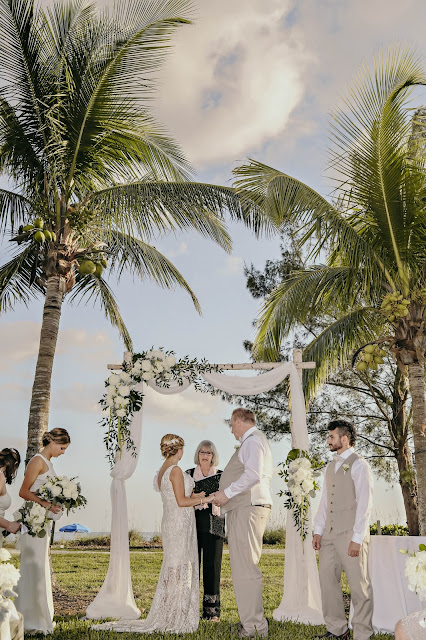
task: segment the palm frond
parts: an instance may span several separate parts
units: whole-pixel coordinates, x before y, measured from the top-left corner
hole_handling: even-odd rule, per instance
[[[15,256],[8,262],[0,267],[0,314],[13,309],[16,303],[21,302],[27,305],[31,298],[37,298],[39,294],[45,294],[43,286],[38,282],[37,277],[41,275],[41,271],[38,267],[37,262],[37,250],[31,244]],[[35,280],[31,286],[30,283],[33,278]]]
[[[153,246],[129,235],[114,231],[109,237],[108,248],[112,255],[110,262],[111,271],[116,272],[119,279],[125,270],[143,280],[147,279],[151,280],[163,288],[171,289],[177,286],[183,288],[191,297],[196,310],[201,314],[201,309],[197,298],[183,276],[173,264]]]
[[[383,330],[385,323],[383,315],[375,309],[365,307],[350,311],[332,323],[316,338],[303,349],[303,360],[308,361],[313,361],[317,364],[315,369],[305,373],[304,380],[305,393],[307,398],[313,397],[318,389],[327,379],[331,373],[339,367],[349,366],[351,358],[356,350],[361,346],[376,339]]]
[[[69,139],[68,182],[81,177],[85,171],[91,171],[90,160],[98,147],[102,147],[105,133],[111,138],[110,156],[115,155],[115,162],[129,165],[129,156],[137,163],[148,166],[162,177],[176,179],[187,176],[189,167],[177,145],[154,128],[152,119],[145,118],[145,125],[140,120],[142,98],[146,99],[149,87],[153,84],[150,78],[160,66],[168,49],[171,36],[178,26],[189,23],[188,19],[173,12],[188,8],[188,2],[171,0],[159,2],[123,2],[118,11],[123,15],[123,21],[118,22],[106,13],[96,22],[92,21],[74,44],[69,69],[73,76],[74,91],[68,96]],[[141,134],[149,129],[151,136],[138,135],[142,144],[130,144],[127,133],[133,129]]]
[[[30,202],[23,196],[5,189],[0,189],[0,233],[3,233],[9,225],[12,232],[22,223],[25,222],[30,212]]]
[[[127,350],[133,351],[132,341],[130,335],[119,311],[117,302],[112,291],[104,279],[91,276],[86,276],[79,278],[71,291],[69,302],[78,304],[92,302],[94,306],[99,304],[103,310],[106,317],[112,325],[117,328],[125,344]]]
[[[233,190],[207,184],[183,182],[142,182],[120,185],[94,193],[92,200],[93,206],[105,212],[105,219],[129,233],[138,235],[147,240],[158,235],[158,233],[176,230],[195,230],[204,237],[214,241],[227,251],[231,250],[231,240],[226,230],[223,220],[226,210],[230,213],[231,218],[243,219],[238,198]]]
[[[407,158],[407,146],[411,125],[407,103],[413,86],[426,84],[426,69],[422,56],[406,47],[391,49],[375,58],[372,71],[365,64],[345,101],[345,106],[334,113],[334,123],[331,130],[334,146],[331,150],[331,168],[335,177],[339,197],[345,199],[348,207],[360,207],[365,217],[379,230],[380,242],[398,267],[401,282],[407,278],[404,266],[407,257],[409,238],[409,215],[401,187],[405,177]]]
[[[256,324],[258,330],[254,344],[254,351],[256,358],[260,356],[264,357],[267,352],[269,357],[279,358],[282,341],[292,328],[301,323],[309,322],[310,318],[321,316],[327,316],[331,317],[339,313],[339,309],[353,307],[356,303],[359,293],[357,271],[348,265],[334,267],[322,266],[316,266],[306,270],[296,271],[275,288],[264,302],[259,319]]]
[[[299,241],[303,244],[313,237],[317,237],[317,243],[311,255],[315,257],[330,244],[336,251],[350,256],[350,263],[356,270],[361,268],[367,276],[363,284],[367,292],[372,281],[385,278],[390,284],[394,285],[391,275],[384,262],[384,256],[362,237],[351,223],[329,202],[309,186],[290,176],[254,160],[250,160],[247,164],[236,168],[233,173],[237,178],[234,183],[235,188],[241,199],[242,207],[248,209],[253,208],[256,213],[259,209],[265,211],[267,216],[278,224],[285,225],[286,221],[293,223],[296,228],[304,232]]]

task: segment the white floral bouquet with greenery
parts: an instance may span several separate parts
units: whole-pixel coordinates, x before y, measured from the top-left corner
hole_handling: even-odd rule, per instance
[[[38,503],[31,501],[26,501],[19,510],[18,510],[13,514],[16,521],[21,523],[22,527],[21,533],[27,532],[30,536],[42,538],[46,535],[47,526],[49,521],[47,510]]]
[[[278,474],[285,479],[287,487],[279,492],[280,496],[286,496],[286,500],[284,506],[292,511],[296,528],[299,530],[303,541],[307,538],[308,530],[307,524],[310,502],[310,498],[314,498],[319,487],[316,478],[320,475],[318,463],[310,459],[306,451],[296,449],[292,449],[288,454],[286,462],[280,464],[283,468]]]
[[[80,483],[76,482],[76,478],[69,479],[65,476],[58,476],[56,477],[49,477],[45,483],[37,492],[42,499],[50,502],[54,505],[58,505],[66,509],[67,514],[85,505],[87,502],[86,498],[82,495]]]
[[[407,551],[401,550],[402,553],[408,554],[405,566],[405,576],[408,582],[408,589],[416,593],[421,601],[426,601],[426,545],[420,543],[418,551],[411,553]]]
[[[105,383],[106,391],[99,403],[109,415],[101,420],[101,425],[107,430],[104,439],[107,450],[107,456],[112,466],[118,453],[119,456],[125,443],[128,450],[136,451],[130,433],[130,425],[133,414],[142,408],[144,395],[135,387],[139,382],[151,383],[168,388],[172,382],[182,386],[187,379],[199,390],[212,392],[211,387],[198,375],[205,372],[218,371],[217,367],[209,364],[206,360],[191,359],[187,356],[181,360],[177,360],[173,351],[165,351],[161,349],[153,349],[132,355],[132,362],[123,362],[121,371],[110,375]]]
[[[14,619],[17,619],[16,610],[10,598],[18,596],[17,595],[14,588],[18,583],[20,576],[19,570],[10,562],[11,558],[10,554],[6,549],[0,548],[0,624],[4,621],[8,615],[14,615]]]

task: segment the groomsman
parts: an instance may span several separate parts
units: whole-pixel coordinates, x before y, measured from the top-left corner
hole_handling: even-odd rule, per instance
[[[266,637],[268,633],[268,624],[264,614],[262,596],[262,575],[258,565],[261,556],[263,535],[270,515],[272,503],[270,488],[270,482],[273,472],[273,461],[270,447],[266,437],[255,425],[255,417],[253,412],[242,408],[233,411],[230,423],[233,435],[241,444],[229,461],[221,476],[219,491],[214,494],[213,503],[221,507],[221,514],[227,513],[228,538],[229,552],[234,589],[241,625],[239,637]]]
[[[354,426],[350,423],[343,420],[336,420],[329,423],[328,427],[329,433],[327,443],[331,452],[336,452],[336,456],[328,464],[325,471],[323,491],[319,509],[314,522],[313,548],[319,551],[319,572],[323,611],[327,632],[318,638],[348,640],[350,636],[345,613],[340,581],[343,569],[348,579],[354,611],[352,621],[354,640],[368,640],[372,634],[373,596],[368,570],[369,526],[369,519],[372,506],[372,491],[373,485],[371,469],[367,461],[357,454],[354,449],[356,434]]]

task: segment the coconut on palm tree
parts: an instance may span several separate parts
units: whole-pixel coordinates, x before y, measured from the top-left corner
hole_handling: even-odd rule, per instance
[[[274,290],[266,301],[259,318],[255,349],[257,356],[275,357],[283,338],[294,325],[310,315],[324,314],[330,306],[338,316],[305,350],[305,357],[316,361],[317,367],[306,383],[312,392],[339,365],[348,365],[355,353],[361,360],[366,377],[370,368],[378,368],[382,354],[376,349],[387,349],[392,353],[403,375],[407,375],[412,402],[413,434],[419,498],[419,517],[421,534],[426,533],[426,414],[425,391],[426,318],[426,199],[425,150],[422,113],[415,115],[413,136],[413,110],[408,108],[408,99],[413,88],[426,83],[426,71],[423,59],[409,49],[394,49],[376,57],[373,72],[366,65],[357,78],[342,107],[333,114],[331,125],[332,146],[330,167],[335,185],[330,201],[305,184],[275,169],[253,161],[236,169],[236,186],[245,203],[253,212],[261,210],[277,219],[290,220],[299,227],[301,244],[310,243],[312,257],[328,255],[326,263],[297,272]],[[368,343],[374,347],[359,351]]]
[[[97,301],[112,324],[117,327],[128,349],[132,342],[104,274],[120,277],[125,270],[141,280],[150,279],[165,288],[180,286],[188,292],[199,311],[197,298],[175,266],[152,245],[152,240],[168,232],[192,229],[229,251],[231,243],[224,224],[225,213],[243,221],[257,232],[264,226],[262,216],[245,215],[232,189],[188,181],[192,171],[179,147],[154,120],[148,107],[155,87],[155,75],[170,47],[170,37],[179,26],[188,24],[189,0],[121,0],[112,11],[102,11],[76,0],[54,3],[45,10],[31,0],[0,0],[0,170],[15,187],[0,190],[0,230],[11,231],[16,248],[13,258],[0,268],[0,312],[11,308],[18,300],[27,303],[33,296],[45,297],[39,350],[30,408],[27,458],[39,450],[42,434],[48,427],[51,377],[63,301],[67,298]]]

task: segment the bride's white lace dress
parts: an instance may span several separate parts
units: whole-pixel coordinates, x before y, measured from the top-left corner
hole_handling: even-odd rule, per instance
[[[194,507],[178,507],[170,478],[172,466],[167,469],[162,477],[160,491],[163,504],[163,515],[161,529],[163,548],[163,561],[155,595],[147,618],[143,620],[124,620],[92,626],[98,630],[111,630],[119,632],[147,633],[158,631],[177,633],[188,633],[196,631],[199,625],[199,582],[198,551]],[[190,497],[194,486],[194,481],[188,474],[183,473],[186,497]],[[158,480],[156,475],[154,486]]]

